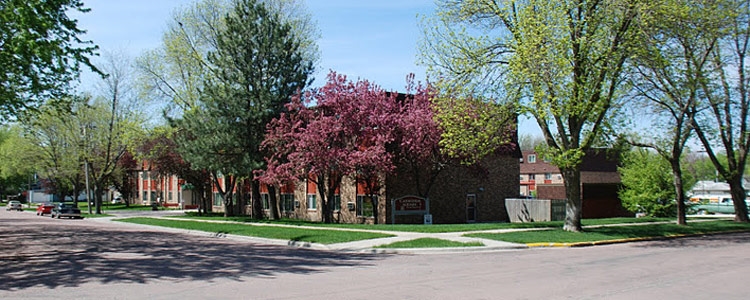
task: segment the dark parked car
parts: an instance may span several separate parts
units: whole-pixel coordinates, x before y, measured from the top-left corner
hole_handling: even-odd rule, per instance
[[[52,210],[54,207],[54,205],[50,203],[42,203],[37,206],[36,213],[37,215],[42,216],[46,214],[51,214]]]
[[[59,203],[52,209],[51,216],[53,218],[58,218],[64,217],[71,218],[82,219],[81,212],[78,207],[71,204]]]

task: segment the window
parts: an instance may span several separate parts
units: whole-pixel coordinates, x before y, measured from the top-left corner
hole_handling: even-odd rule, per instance
[[[357,195],[357,217],[373,217],[373,203],[374,203],[373,199],[377,200],[377,196],[369,197],[371,196]]]
[[[216,192],[214,192],[213,195],[213,200],[214,198],[213,205],[216,206],[221,206],[222,204],[222,196],[220,193]]]
[[[149,178],[149,172],[147,171],[143,171],[141,174],[142,179],[144,179],[144,180]]]
[[[262,209],[267,210],[271,209],[270,208],[270,194],[266,193],[261,193],[261,201]]]
[[[147,191],[143,191],[143,196],[142,201],[144,201],[144,202],[148,200],[148,193]]]
[[[340,194],[335,194],[332,200],[332,209],[335,211],[340,211],[341,209],[341,198]]]
[[[529,179],[530,181],[535,180],[535,174],[529,174]]]
[[[281,194],[281,204],[282,212],[293,212],[294,210],[294,195],[292,194]]]
[[[530,154],[528,157],[528,163],[535,163],[536,161],[536,155],[534,154]]]
[[[310,210],[315,210],[317,209],[317,205],[316,196],[315,194],[308,194],[307,197],[307,209]]]
[[[550,173],[545,173],[545,180],[551,180],[552,178],[552,174]]]

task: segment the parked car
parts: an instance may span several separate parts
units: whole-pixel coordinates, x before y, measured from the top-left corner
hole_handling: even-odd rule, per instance
[[[43,203],[38,205],[36,210],[36,214],[40,216],[44,216],[46,214],[51,214],[52,210],[54,207],[54,205],[50,203]]]
[[[10,201],[9,201],[6,207],[6,210],[11,211],[9,210],[13,210],[22,211],[23,210],[21,202],[16,200],[12,200]]]
[[[692,197],[693,204],[689,207],[699,215],[713,214],[717,213],[726,214],[735,214],[734,204],[731,197],[725,196],[721,196],[713,198],[699,198],[696,202]],[[750,210],[750,203],[746,200],[746,206],[747,204]]]
[[[64,217],[71,218],[82,219],[81,212],[79,208],[71,204],[61,203],[55,205],[51,213],[52,218],[58,218]]]
[[[115,198],[110,202],[113,204],[123,204],[124,202],[122,198],[121,197],[117,197]]]

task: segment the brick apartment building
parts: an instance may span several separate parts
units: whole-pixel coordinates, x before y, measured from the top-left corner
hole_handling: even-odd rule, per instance
[[[619,160],[617,155],[606,149],[592,149],[584,156],[581,168],[581,188],[583,204],[583,218],[594,218],[628,216],[634,215],[624,209],[617,193],[621,186],[620,176],[618,172]],[[520,166],[520,186],[519,191],[520,195],[543,199],[566,199],[564,183],[560,170],[534,151],[523,151]]]

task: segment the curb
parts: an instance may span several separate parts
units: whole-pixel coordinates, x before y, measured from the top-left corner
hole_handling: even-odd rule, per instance
[[[541,243],[530,243],[524,244],[530,248],[565,248],[586,247],[615,244],[634,242],[650,241],[665,240],[688,237],[708,236],[715,235],[728,234],[746,232],[750,232],[750,230],[732,230],[730,231],[715,232],[707,233],[685,234],[679,234],[663,236],[649,237],[638,238],[618,239],[601,241],[568,243],[545,242]]]

